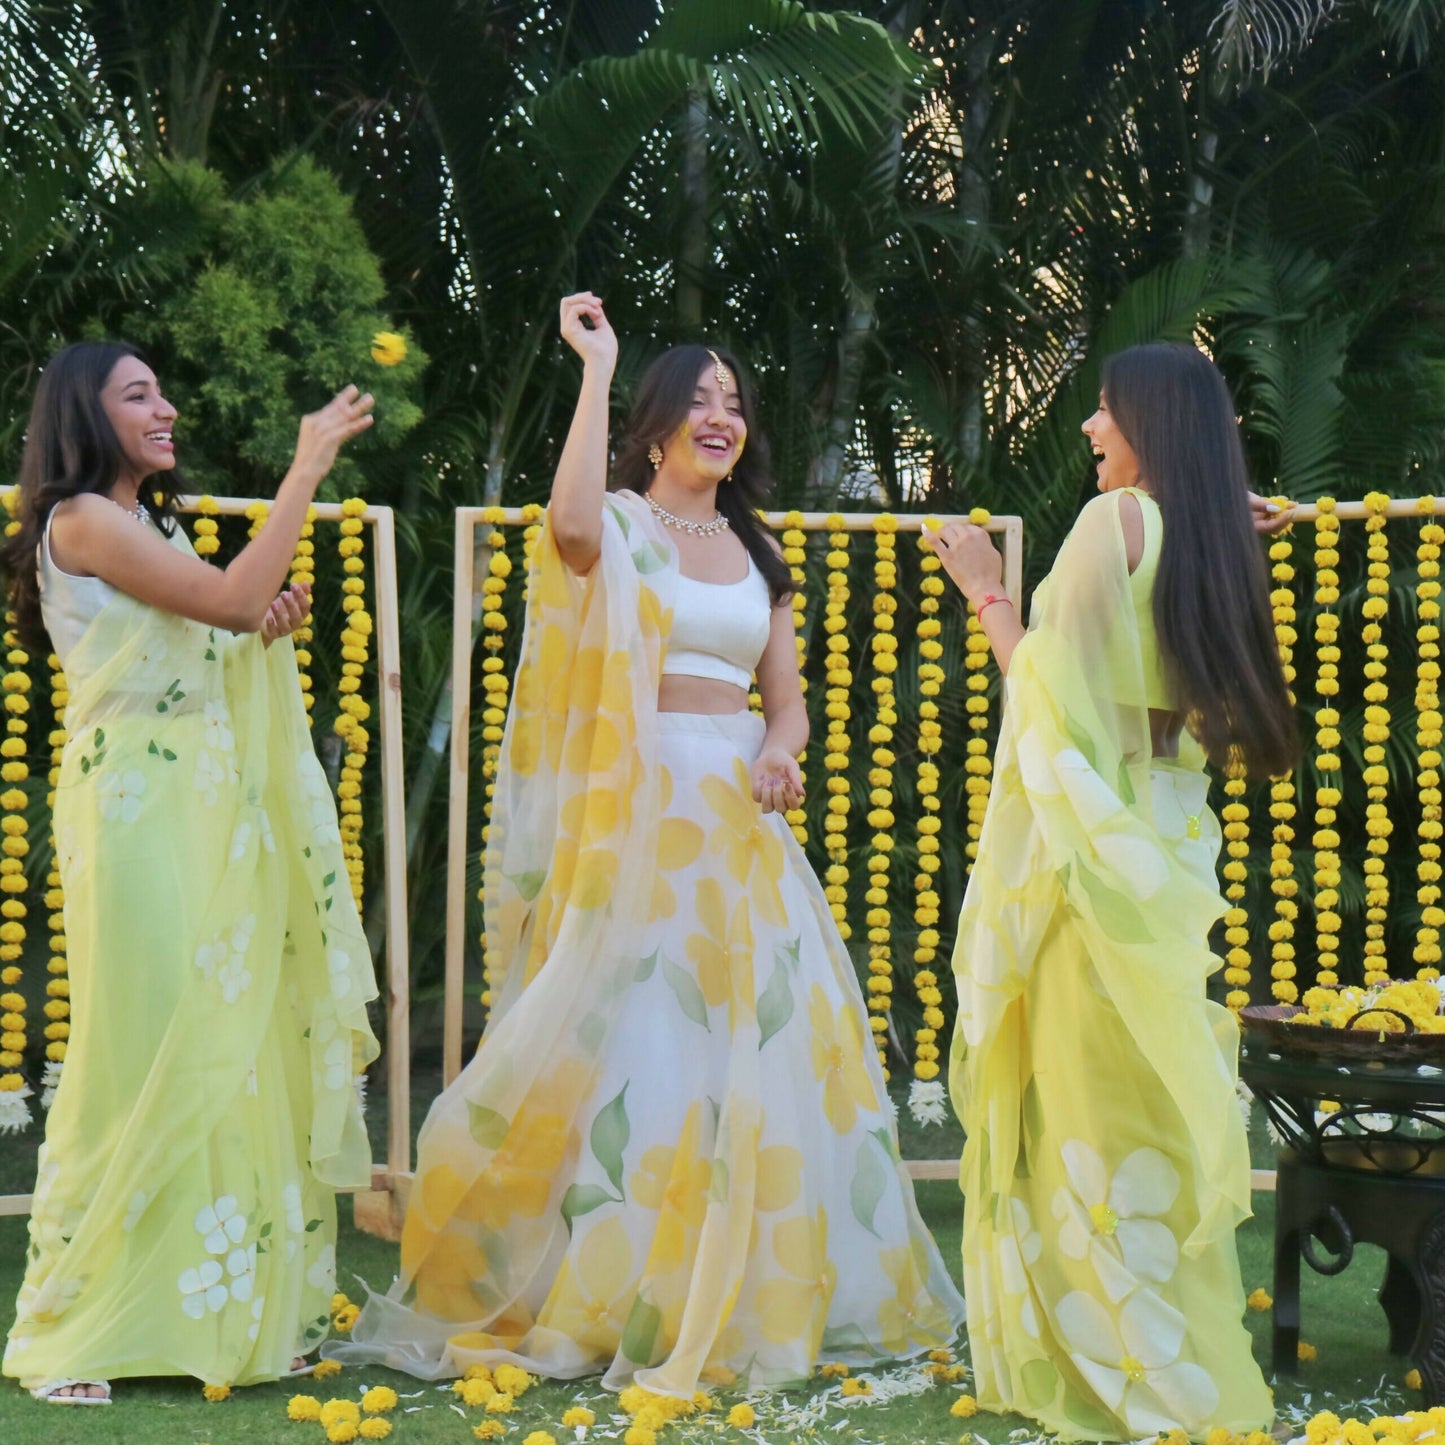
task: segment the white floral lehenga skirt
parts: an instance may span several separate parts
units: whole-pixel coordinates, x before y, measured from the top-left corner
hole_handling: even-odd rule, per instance
[[[424,1128],[397,1283],[367,1303],[348,1343],[327,1348],[340,1360],[381,1362],[430,1379],[508,1360],[553,1378],[600,1373],[613,1389],[635,1381],[659,1392],[688,1395],[702,1382],[778,1386],[804,1379],[821,1359],[862,1365],[951,1343],[963,1319],[963,1304],[915,1207],[856,975],[816,878],[782,818],[762,815],[751,796],[747,769],[760,748],[764,724],[754,716],[657,715],[661,801],[650,920],[629,976],[608,1007],[575,1004],[589,959],[553,955],[485,1038],[476,1058],[434,1104]]]

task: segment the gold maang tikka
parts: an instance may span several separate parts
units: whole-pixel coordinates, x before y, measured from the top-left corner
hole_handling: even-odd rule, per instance
[[[713,362],[715,375],[720,386],[725,389],[733,385],[733,376],[729,369],[714,350],[706,349]]]

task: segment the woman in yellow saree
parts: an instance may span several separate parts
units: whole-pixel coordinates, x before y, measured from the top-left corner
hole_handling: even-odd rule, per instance
[[[52,358],[38,387],[21,470],[20,528],[6,549],[13,607],[32,651],[59,653],[72,695],[53,815],[73,993],[72,1031],[39,1157],[27,1267],[2,1367],[40,1398],[61,1404],[107,1404],[111,1379],[186,1374],[213,1384],[242,1384],[297,1372],[326,1329],[334,1281],[335,1189],[368,1182],[369,1153],[352,1074],[377,1053],[365,1014],[376,985],[347,882],[333,802],[311,744],[288,634],[308,612],[308,598],[282,586],[310,500],[344,440],[367,425],[370,402],[350,389],[303,423],[297,454],[262,532],[225,570],[200,562],[173,516],[173,410],[139,355],[119,343],[81,343]]]
[[[433,1105],[420,1137],[418,1170],[402,1236],[401,1276],[386,1295],[372,1294],[337,1359],[383,1363],[430,1379],[509,1362],[554,1378],[603,1373],[603,1384],[690,1398],[701,1382],[777,1386],[804,1380],[822,1358],[862,1364],[950,1343],[963,1306],[916,1211],[853,966],[818,883],[780,814],[802,795],[795,757],[806,738],[786,568],[754,515],[768,470],[736,361],[692,345],[664,354],[641,381],[615,475],[635,489],[606,494],[608,395],[617,342],[594,295],[562,302],[563,336],[585,359],[582,388],[531,577],[526,628],[483,868],[493,1013],[477,1056]],[[766,720],[747,712],[747,685],[756,667]]]
[[[1269,1425],[1272,1401],[1251,1353],[1233,1231],[1250,1210],[1248,1149],[1234,1090],[1238,1027],[1225,1009],[1205,999],[1205,978],[1219,966],[1206,935],[1224,909],[1213,870],[1221,832],[1208,807],[1204,758],[1245,763],[1256,776],[1289,770],[1294,760],[1294,722],[1273,636],[1267,583],[1250,512],[1258,506],[1262,530],[1280,525],[1248,491],[1233,406],[1220,373],[1193,347],[1137,347],[1106,362],[1099,410],[1084,426],[1097,454],[1100,495],[1086,506],[1036,593],[1027,634],[1001,591],[998,555],[978,528],[947,526],[933,544],[953,578],[976,605],[1007,682],[994,789],[959,925],[954,961],[959,1003],[949,1086],[967,1137],[960,1178],[966,1199],[963,1253],[969,1336],[980,1404],[1029,1415],[1064,1439],[1122,1439],[1178,1428],[1197,1438],[1218,1425],[1240,1433]]]

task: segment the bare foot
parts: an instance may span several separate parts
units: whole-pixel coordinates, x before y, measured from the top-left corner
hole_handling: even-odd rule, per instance
[[[57,1397],[70,1397],[102,1399],[107,1397],[108,1389],[104,1383],[92,1383],[80,1382],[76,1384],[60,1387],[50,1393]]]

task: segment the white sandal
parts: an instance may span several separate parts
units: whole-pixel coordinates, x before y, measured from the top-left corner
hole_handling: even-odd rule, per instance
[[[112,1404],[109,1381],[67,1378],[57,1380],[30,1390],[31,1396],[38,1401],[65,1406],[107,1406]],[[103,1388],[104,1394],[100,1396],[63,1394],[58,1392],[78,1385]]]

